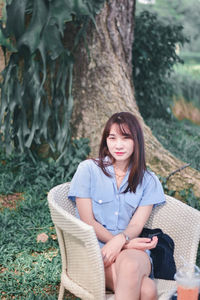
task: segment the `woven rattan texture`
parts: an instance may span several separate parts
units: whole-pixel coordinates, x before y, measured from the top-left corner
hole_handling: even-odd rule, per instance
[[[53,222],[56,226],[58,238],[62,259],[62,267],[61,286],[59,299],[62,299],[64,287],[71,292],[82,299],[89,299],[101,300],[105,299],[105,285],[103,264],[96,236],[92,227],[84,223],[75,217],[75,206],[73,202],[68,199],[68,194],[70,183],[65,183],[53,188],[48,195],[48,200]],[[175,243],[175,259],[177,267],[181,266],[184,260],[191,263],[195,263],[200,236],[200,212],[177,200],[167,195],[165,205],[155,207],[145,227],[154,228],[161,228],[164,232],[169,234],[173,239]],[[159,300],[169,300],[169,291],[175,288],[175,281],[159,280],[155,280],[158,288]],[[111,295],[107,295],[107,299],[115,299]]]
[[[177,267],[178,268],[185,262],[195,263],[196,259],[197,250],[199,242],[200,236],[200,212],[176,199],[166,195],[166,205],[155,207],[146,226],[152,228],[161,228],[163,231],[171,236],[175,242],[175,259]]]
[[[99,247],[93,227],[89,226],[73,216],[74,212],[74,207],[70,202],[66,200],[68,189],[66,189],[67,185],[62,185],[60,188],[56,187],[48,194],[48,199],[52,220],[56,226],[61,253],[63,266],[61,280],[61,284],[68,290],[82,299],[95,299],[100,300],[104,299],[105,293],[105,289],[104,268]]]

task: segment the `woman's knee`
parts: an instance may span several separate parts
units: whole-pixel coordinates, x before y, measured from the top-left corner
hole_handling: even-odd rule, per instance
[[[133,249],[128,249],[121,252],[116,261],[117,270],[119,266],[119,268],[125,270],[132,272],[138,272],[142,274],[142,276],[147,275],[149,275],[150,270],[151,266],[150,261],[148,256],[144,251]]]
[[[134,277],[135,278],[139,276],[140,272],[140,262],[137,260],[133,259],[133,258],[128,252],[124,251],[123,250],[124,254],[123,252],[120,259],[120,263],[118,265],[118,269],[119,273],[130,275],[133,275]]]
[[[151,279],[145,276],[142,282],[141,289],[141,298],[139,299],[144,300],[156,300],[158,299],[157,294],[157,290],[155,282]]]

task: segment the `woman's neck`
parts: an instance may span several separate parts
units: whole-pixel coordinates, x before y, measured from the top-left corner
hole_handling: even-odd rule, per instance
[[[114,167],[115,172],[119,171],[120,172],[125,173],[127,171],[129,164],[126,162],[120,161],[122,162],[118,161],[115,161],[113,165]]]

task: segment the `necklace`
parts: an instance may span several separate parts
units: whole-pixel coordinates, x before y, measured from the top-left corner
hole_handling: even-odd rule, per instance
[[[128,168],[127,168],[124,170],[123,171],[119,169],[117,171],[114,166],[114,170],[116,178],[120,178],[119,179],[124,177],[126,173]],[[118,171],[122,171],[120,173],[116,172]]]
[[[115,172],[115,176],[120,178],[125,176],[126,173],[122,174],[124,175],[120,175],[116,173]]]
[[[122,171],[124,172],[120,174],[118,173],[117,172],[114,168],[115,174],[115,176],[119,178],[120,178],[124,177],[127,171],[127,169],[124,171]]]

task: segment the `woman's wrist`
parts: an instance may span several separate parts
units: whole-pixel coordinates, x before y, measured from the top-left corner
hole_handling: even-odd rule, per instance
[[[129,243],[130,239],[124,232],[121,232],[117,235],[120,236],[121,236],[123,240],[123,246]]]
[[[125,232],[121,232],[121,233],[123,236],[125,240],[125,244],[128,244],[129,243],[131,239]]]

